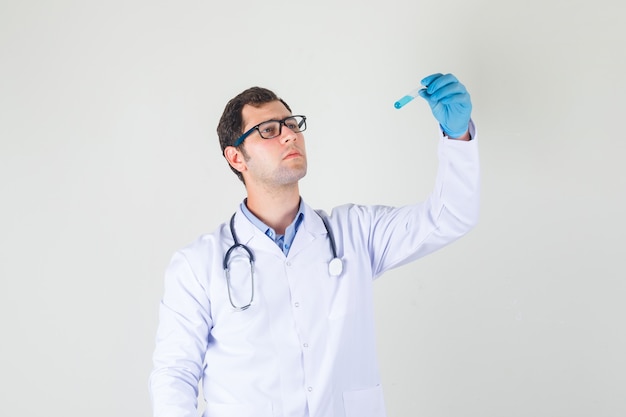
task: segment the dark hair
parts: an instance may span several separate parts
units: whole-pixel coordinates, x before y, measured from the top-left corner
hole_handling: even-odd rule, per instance
[[[243,134],[244,123],[242,115],[242,110],[245,105],[250,105],[256,107],[274,101],[280,101],[290,113],[291,110],[287,103],[280,98],[273,92],[267,89],[259,87],[251,87],[231,99],[226,105],[217,127],[217,132],[221,148],[223,154],[226,147],[233,146],[237,138]],[[243,177],[241,173],[229,165],[231,169],[243,183]],[[240,147],[245,145],[241,143]]]

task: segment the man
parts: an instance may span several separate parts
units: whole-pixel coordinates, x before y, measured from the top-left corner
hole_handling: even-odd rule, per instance
[[[217,129],[224,156],[246,187],[247,196],[229,222],[176,253],[167,269],[151,381],[151,392],[155,417],[195,417],[198,383],[202,381],[207,417],[235,416],[334,417],[382,417],[385,413],[376,355],[373,323],[372,280],[387,270],[411,262],[457,239],[471,229],[477,221],[479,183],[477,146],[473,127],[469,94],[453,75],[434,74],[422,80],[421,96],[427,100],[441,128],[438,175],[433,193],[425,203],[402,207],[343,205],[329,213],[316,212],[302,201],[297,182],[306,174],[307,164],[304,136],[306,117],[292,114],[288,105],[271,91],[256,87],[245,91],[228,102]]]

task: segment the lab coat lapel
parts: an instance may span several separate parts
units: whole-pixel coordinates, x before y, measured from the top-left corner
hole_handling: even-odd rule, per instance
[[[296,234],[293,244],[289,252],[289,259],[299,255],[297,254],[310,245],[310,243],[319,238],[324,238],[327,232],[325,228],[322,220],[316,212],[312,208],[305,204],[304,216],[304,220]]]
[[[258,250],[271,253],[275,255],[279,255],[284,256],[279,247],[266,235],[248,220],[241,210],[240,208],[237,212],[235,219],[235,232],[240,243],[250,247],[253,251]]]

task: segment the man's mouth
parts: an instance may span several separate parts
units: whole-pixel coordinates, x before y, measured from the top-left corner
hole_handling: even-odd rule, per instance
[[[283,159],[288,159],[297,157],[301,157],[302,155],[301,153],[295,150],[288,152],[284,157]]]

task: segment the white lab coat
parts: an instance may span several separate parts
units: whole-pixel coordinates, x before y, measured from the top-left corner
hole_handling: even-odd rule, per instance
[[[246,311],[234,311],[229,301],[223,267],[223,255],[234,242],[226,222],[213,233],[205,235],[175,254],[167,271],[151,379],[151,392],[155,417],[195,417],[198,380],[202,379],[207,417],[384,417],[385,410],[377,363],[373,322],[372,281],[385,271],[419,258],[459,238],[474,226],[478,217],[479,179],[477,143],[456,141],[440,137],[439,166],[434,192],[425,203],[400,208],[350,205],[336,207],[327,218],[344,265],[343,272],[338,278],[329,275],[328,264],[332,257],[326,230],[322,221],[309,206],[304,208],[304,219],[287,256],[238,210],[235,220],[235,230],[239,240],[250,248],[256,257],[254,304]],[[232,263],[232,296],[240,305],[247,302],[251,290],[249,267],[242,257],[234,256]]]

